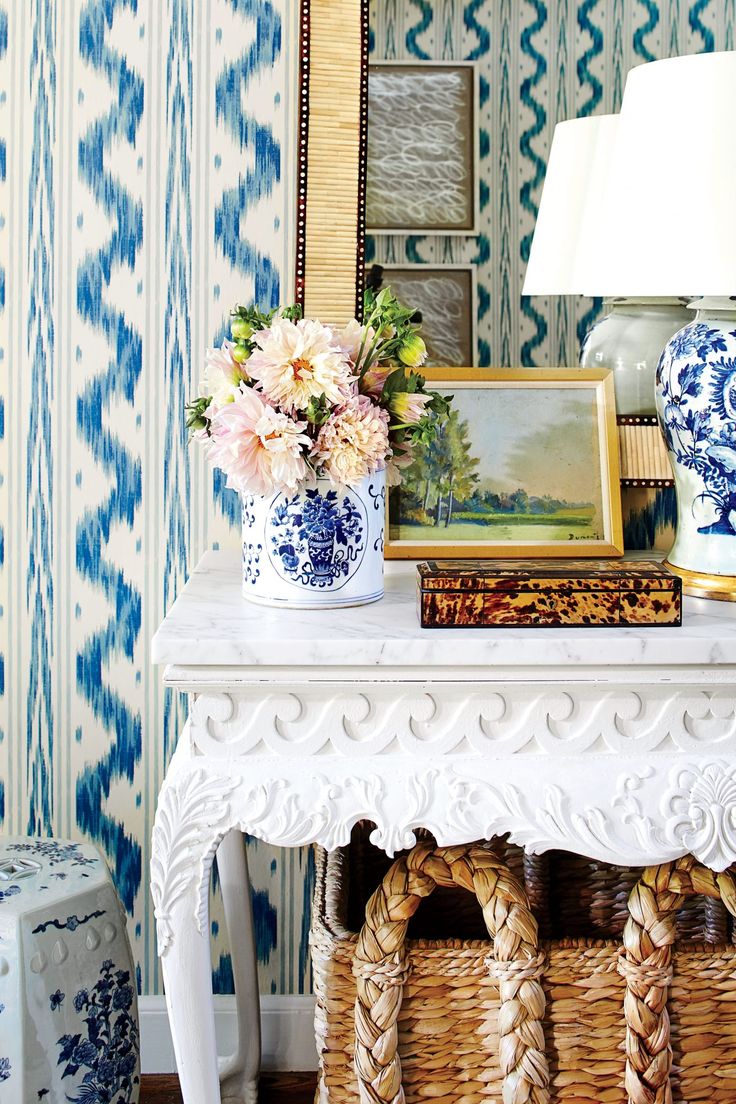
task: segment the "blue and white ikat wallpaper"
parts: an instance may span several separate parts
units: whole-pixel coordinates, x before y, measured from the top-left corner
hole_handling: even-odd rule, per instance
[[[163,690],[148,657],[151,634],[204,547],[230,538],[234,506],[188,447],[181,407],[199,375],[203,348],[221,336],[228,308],[237,299],[276,304],[293,282],[290,224],[295,206],[293,168],[297,5],[241,0],[0,0],[0,289],[1,441],[0,831],[90,838],[108,857],[126,909],[143,993],[160,990],[147,879],[150,831],[156,794],[183,715],[182,702]],[[279,856],[255,843],[250,850],[264,990],[296,991],[308,981],[304,930],[306,853]],[[221,986],[228,988],[229,962],[216,938],[215,966]]]
[[[143,993],[161,990],[146,873],[155,796],[183,716],[183,703],[164,691],[148,659],[149,637],[203,549],[215,542],[237,541],[235,506],[187,446],[181,406],[199,373],[204,346],[220,338],[230,303],[255,298],[265,307],[292,295],[297,0],[0,0],[0,831],[90,838],[106,853],[126,908]],[[479,363],[543,365],[576,361],[579,338],[600,304],[550,299],[521,300],[520,291],[554,123],[562,118],[617,109],[628,67],[659,56],[734,47],[735,0],[373,0],[370,43],[373,57],[477,60],[481,76],[480,161],[483,232],[478,238],[387,237],[373,251],[384,262],[475,262],[479,273]],[[309,987],[305,923],[311,880],[307,852],[278,852],[254,842],[249,845],[264,992],[299,992]],[[213,922],[215,980],[227,990],[231,974],[216,907]]]

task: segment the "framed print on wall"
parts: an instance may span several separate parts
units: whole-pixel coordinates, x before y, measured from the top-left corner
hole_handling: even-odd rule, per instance
[[[382,286],[389,286],[400,301],[415,307],[422,315],[422,335],[427,347],[427,367],[474,365],[476,361],[477,299],[476,266],[472,264],[392,264],[383,266]]]
[[[416,451],[412,466],[404,471],[401,487],[392,488],[388,495],[385,551],[387,558],[594,557],[623,555],[623,543],[615,405],[612,376],[606,369],[427,369],[432,389],[454,396],[446,425],[429,448]]]
[[[372,234],[478,234],[479,219],[478,140],[478,72],[473,62],[393,61],[370,64],[368,72],[368,116],[366,170],[366,228]]]

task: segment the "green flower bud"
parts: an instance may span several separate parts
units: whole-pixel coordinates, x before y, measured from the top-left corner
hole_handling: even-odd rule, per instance
[[[389,410],[401,423],[411,425],[419,423],[426,413],[426,409],[431,400],[429,395],[418,392],[411,393],[405,392],[392,393],[389,399]]]
[[[250,339],[255,331],[253,325],[249,322],[242,318],[234,318],[230,327],[232,336],[235,341],[242,341]]]
[[[246,345],[237,342],[231,350],[231,356],[236,363],[241,364],[248,360],[250,352]]]
[[[419,335],[415,333],[408,336],[398,350],[398,357],[402,364],[413,368],[418,367],[424,363],[427,355],[427,351],[425,343]]]

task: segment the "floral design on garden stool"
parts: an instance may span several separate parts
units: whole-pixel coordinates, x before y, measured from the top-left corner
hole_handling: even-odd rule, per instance
[[[102,856],[90,845],[64,841],[3,837],[0,846],[0,1083],[17,1101],[68,1101],[72,1104],[138,1104],[140,1079],[138,1018],[134,967],[126,930],[125,915]]]

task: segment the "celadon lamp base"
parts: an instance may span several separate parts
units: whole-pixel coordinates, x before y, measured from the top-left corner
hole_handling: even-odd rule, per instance
[[[655,372],[664,347],[674,334],[689,322],[692,316],[688,311],[683,300],[672,298],[617,298],[606,302],[607,313],[593,326],[586,336],[581,350],[580,367],[608,368],[612,370],[615,390],[617,415],[653,415],[655,411]]]
[[[668,566],[682,577],[684,593],[720,600],[736,601],[736,300],[711,298],[693,304],[697,311],[695,320],[676,333],[664,350],[656,375],[657,414],[673,466],[678,506],[678,521],[675,541],[667,559]]]

